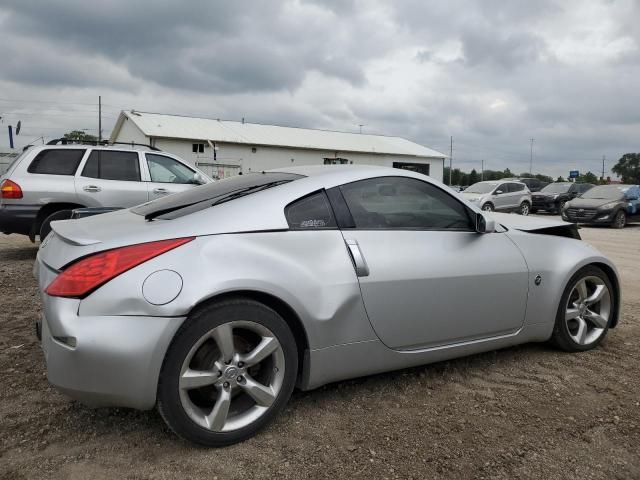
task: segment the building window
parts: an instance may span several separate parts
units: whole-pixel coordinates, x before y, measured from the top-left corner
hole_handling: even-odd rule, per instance
[[[204,153],[205,144],[203,143],[193,143],[192,146],[192,152],[195,153]]]
[[[337,165],[348,164],[350,160],[343,158],[324,158],[324,165]]]

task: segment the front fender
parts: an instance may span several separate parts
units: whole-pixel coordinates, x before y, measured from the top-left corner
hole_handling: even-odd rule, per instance
[[[514,230],[510,230],[507,234],[522,253],[529,269],[529,291],[525,324],[535,324],[544,323],[549,325],[548,336],[551,336],[560,300],[569,281],[574,274],[585,266],[595,264],[603,268],[609,276],[614,289],[615,311],[611,326],[616,326],[620,313],[620,285],[618,272],[613,262],[592,246],[580,240],[564,237],[531,233]],[[537,286],[535,281],[537,276],[541,276],[541,282]]]

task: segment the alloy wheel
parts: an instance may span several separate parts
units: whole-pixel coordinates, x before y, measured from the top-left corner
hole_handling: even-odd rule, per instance
[[[624,227],[626,223],[626,216],[624,212],[619,210],[614,219],[614,224],[616,228],[624,228]]]
[[[179,381],[179,393],[182,406],[191,420],[201,427],[216,432],[228,432],[248,426],[266,413],[277,397],[282,387],[285,374],[285,356],[281,345],[275,335],[263,325],[249,321],[234,321],[220,325],[203,335],[193,346],[185,358],[181,370]]]
[[[493,211],[493,206],[491,204],[487,203],[483,205],[482,208],[483,211],[489,211],[489,212]]]
[[[611,295],[607,286],[601,278],[594,276],[587,276],[578,280],[570,293],[565,313],[565,322],[569,335],[573,341],[579,345],[588,345],[598,340],[606,330],[611,314]]]
[[[530,212],[530,208],[528,203],[527,202],[523,202],[520,207],[520,213],[525,216],[528,216]]]

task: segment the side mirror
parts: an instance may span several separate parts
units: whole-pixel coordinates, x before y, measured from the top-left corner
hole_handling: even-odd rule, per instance
[[[496,190],[494,193],[494,194],[499,195],[503,193],[503,191],[501,190]]]
[[[483,214],[476,214],[475,229],[477,233],[490,233],[495,232],[495,220],[486,218]]]
[[[202,185],[206,183],[205,179],[203,178],[201,174],[196,172],[195,174],[194,172],[192,183],[196,184],[197,185]]]

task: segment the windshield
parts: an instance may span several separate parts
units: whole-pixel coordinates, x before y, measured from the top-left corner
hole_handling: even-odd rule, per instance
[[[592,188],[586,192],[582,194],[581,198],[586,199],[603,199],[618,200],[624,198],[624,192],[630,187],[627,185],[602,185],[600,186],[596,186]]]
[[[548,193],[567,193],[570,188],[572,184],[570,183],[552,183],[548,185],[541,189],[541,192]]]
[[[492,191],[498,185],[495,183],[486,183],[481,182],[474,184],[467,188],[464,192],[467,193],[488,193]]]
[[[150,202],[141,205],[132,209],[133,213],[144,216],[148,221],[155,218],[170,219],[193,213],[197,211],[269,188],[302,178],[302,175],[277,172],[263,172],[236,176],[197,187]]]

